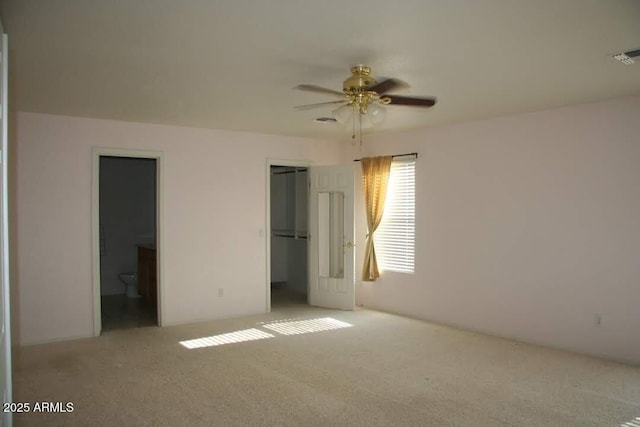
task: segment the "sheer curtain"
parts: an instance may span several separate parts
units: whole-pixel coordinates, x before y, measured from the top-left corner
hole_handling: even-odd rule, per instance
[[[380,276],[377,264],[373,236],[382,218],[386,197],[392,159],[392,156],[380,156],[382,157],[363,158],[361,162],[363,174],[363,185],[365,197],[365,206],[367,217],[368,232],[366,241],[365,254],[362,276],[362,281],[374,281]]]

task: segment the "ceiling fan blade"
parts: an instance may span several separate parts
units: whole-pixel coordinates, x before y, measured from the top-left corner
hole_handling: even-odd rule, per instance
[[[390,78],[378,83],[375,85],[367,89],[367,90],[376,92],[381,95],[387,92],[403,88],[408,88],[409,86],[407,83],[397,79]]]
[[[341,92],[334,90],[314,85],[305,84],[301,84],[293,88],[295,89],[308,91],[320,93],[327,93],[336,95],[341,96],[345,96],[344,92]]]
[[[386,95],[383,97],[391,99],[390,105],[401,105],[410,106],[427,107],[431,107],[435,105],[437,101],[436,98],[421,98],[409,97],[390,95]]]
[[[310,104],[298,106],[293,107],[298,110],[302,110],[311,109],[328,105],[345,103],[348,101],[342,100],[338,101],[334,101],[319,103]]]

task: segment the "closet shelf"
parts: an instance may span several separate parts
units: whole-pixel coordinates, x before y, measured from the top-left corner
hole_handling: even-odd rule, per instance
[[[272,230],[272,235],[276,237],[294,238],[297,239],[307,239],[307,236],[308,237],[306,232],[297,231],[293,230]]]

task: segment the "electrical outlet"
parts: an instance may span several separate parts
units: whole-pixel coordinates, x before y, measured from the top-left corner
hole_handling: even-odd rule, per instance
[[[218,291],[218,295],[219,297],[223,297],[224,292],[223,288],[219,288]]]
[[[595,314],[594,317],[594,326],[596,327],[600,327],[602,322],[602,316],[599,314]]]

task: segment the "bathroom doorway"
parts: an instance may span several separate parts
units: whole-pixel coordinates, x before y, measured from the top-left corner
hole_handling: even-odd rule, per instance
[[[267,241],[269,258],[268,263],[268,310],[283,306],[308,303],[308,242],[307,221],[308,191],[308,168],[305,164],[286,162],[270,161],[268,165],[268,186],[269,190],[268,217],[268,236]]]
[[[159,297],[158,219],[158,159],[123,155],[98,155],[97,160],[98,265],[98,277],[99,287],[98,300],[97,333],[117,329],[159,325],[158,306]]]

